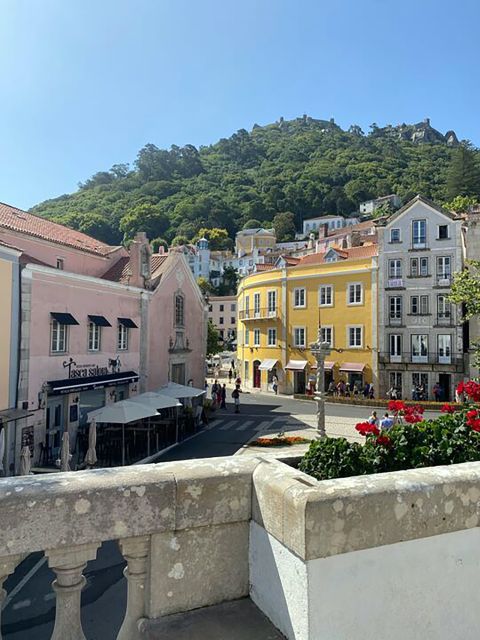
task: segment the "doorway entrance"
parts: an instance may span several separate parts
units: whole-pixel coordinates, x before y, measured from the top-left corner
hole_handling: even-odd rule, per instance
[[[294,394],[305,394],[306,386],[306,375],[304,370],[298,371],[294,371]]]
[[[438,376],[438,380],[441,391],[441,401],[447,402],[451,400],[451,374],[440,373]]]
[[[259,369],[260,365],[261,364],[259,360],[255,360],[253,363],[253,387],[256,388],[260,388],[261,386],[261,370]]]

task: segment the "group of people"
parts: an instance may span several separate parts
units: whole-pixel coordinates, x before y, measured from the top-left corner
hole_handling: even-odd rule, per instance
[[[428,400],[428,392],[426,388],[423,384],[413,384],[411,392],[411,398],[415,401],[424,401]],[[444,398],[444,390],[437,381],[433,386],[432,391],[433,397],[436,402],[441,402]],[[392,386],[387,393],[387,397],[391,400],[396,400],[401,399],[401,391],[394,386]]]
[[[225,383],[221,384],[215,379],[211,388],[211,399],[213,408],[219,407],[221,409],[227,409],[226,401],[227,395],[227,388]],[[235,383],[235,387],[233,390],[231,395],[234,401],[235,413],[239,413],[241,386],[241,381],[239,377],[237,377]],[[206,381],[206,388],[208,388],[208,384]]]
[[[377,427],[383,430],[387,430],[391,429],[394,424],[393,418],[386,412],[383,417],[384,418],[379,419],[379,418],[374,410],[368,419],[369,424],[375,425]]]
[[[366,383],[362,390],[360,382],[355,382],[352,390],[350,383],[343,380],[341,380],[337,383],[331,381],[328,387],[327,393],[334,396],[349,397],[362,395],[368,399],[374,399],[374,388],[372,384]]]

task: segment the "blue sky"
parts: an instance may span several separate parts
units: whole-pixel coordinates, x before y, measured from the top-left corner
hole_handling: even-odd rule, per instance
[[[480,20],[480,4],[473,0],[295,0],[2,0],[0,7],[0,200],[23,208],[76,189],[77,183],[117,162],[133,162],[138,150],[149,141],[162,148],[175,144],[209,144],[240,129],[306,114],[320,118],[334,118],[344,128],[355,122],[367,130],[370,123],[416,122],[430,116],[432,125],[443,132],[453,128],[459,136],[480,145],[480,97],[478,27]]]

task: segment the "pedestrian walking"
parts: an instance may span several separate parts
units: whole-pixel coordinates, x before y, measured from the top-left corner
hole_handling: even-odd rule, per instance
[[[274,375],[272,379],[272,387],[275,395],[277,395],[278,389],[278,379],[276,375]]]
[[[215,407],[217,400],[218,387],[219,387],[217,379],[215,379],[213,384],[212,385],[211,390],[211,394],[212,406]]]
[[[232,392],[232,397],[234,400],[235,409],[234,413],[239,413],[240,401],[240,393],[241,393],[239,384],[238,386],[237,384],[235,388]]]
[[[233,375],[233,373],[232,369],[230,369],[228,374],[229,382],[230,383],[231,383]]]
[[[374,387],[372,383],[369,388],[369,397],[370,399],[374,399],[375,395],[374,394]]]
[[[433,387],[433,393],[435,401],[438,402],[441,400],[441,390],[440,386],[438,382],[437,381]]]
[[[221,402],[220,406],[222,409],[226,409],[226,385],[225,382],[221,388],[220,393]]]

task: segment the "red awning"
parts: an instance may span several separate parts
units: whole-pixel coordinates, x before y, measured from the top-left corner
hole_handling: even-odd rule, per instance
[[[325,361],[324,364],[324,369],[325,371],[329,371],[333,370],[334,366],[335,366],[335,362],[331,361]],[[311,365],[311,369],[317,369],[317,364],[315,363]]]
[[[339,371],[342,372],[346,372],[359,373],[363,372],[364,368],[365,368],[365,364],[361,363],[350,363],[346,362],[348,363],[343,363],[340,367]]]

